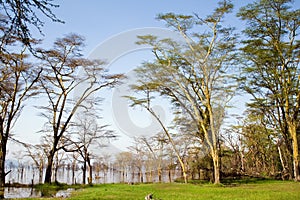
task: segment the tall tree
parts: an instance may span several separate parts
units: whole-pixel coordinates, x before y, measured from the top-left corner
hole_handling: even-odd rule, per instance
[[[293,174],[296,181],[300,181],[299,166],[299,143],[297,135],[297,130],[300,126],[299,114],[300,104],[300,70],[299,66],[300,50],[299,32],[300,20],[300,10],[292,8],[292,0],[260,0],[241,8],[237,16],[248,23],[243,33],[248,37],[242,41],[244,45],[242,49],[245,62],[243,82],[245,83],[243,88],[248,93],[253,96],[252,103],[249,104],[250,107],[258,109],[271,119],[273,127],[281,133],[288,148],[292,156],[293,164]]]
[[[185,44],[169,39],[164,39],[160,40],[154,36],[140,36],[141,43],[150,45],[155,56],[154,62],[148,62],[136,70],[140,79],[136,87],[143,90],[148,89],[159,92],[163,96],[168,97],[175,107],[177,107],[177,115],[189,118],[196,127],[195,135],[201,139],[203,143],[208,146],[210,154],[213,160],[214,172],[214,183],[220,183],[220,177],[219,138],[221,124],[225,113],[224,111],[229,100],[233,94],[231,78],[228,69],[232,64],[234,58],[234,54],[236,39],[232,28],[223,27],[222,22],[224,15],[232,11],[233,5],[227,1],[221,1],[212,14],[203,19],[197,15],[193,16],[178,15],[171,13],[158,16],[158,19],[165,21],[167,25],[183,36]],[[194,33],[194,31],[205,30],[201,33]]]
[[[12,137],[12,129],[21,113],[24,103],[28,98],[33,96],[37,94],[37,89],[36,84],[42,71],[37,71],[36,66],[26,61],[28,56],[25,54],[26,48],[19,53],[1,53],[0,70],[1,70],[0,85],[0,144],[1,142],[0,151],[0,198],[3,198],[5,179],[6,174],[5,171],[5,164],[7,149],[7,145],[8,139]]]
[[[80,107],[84,107],[86,102],[94,100],[93,95],[95,93],[103,88],[114,86],[122,75],[118,74],[114,75],[108,75],[103,67],[104,63],[98,60],[89,60],[83,58],[80,52],[84,44],[84,40],[81,36],[74,34],[70,34],[63,38],[56,40],[52,50],[39,50],[41,53],[44,60],[44,72],[43,77],[40,82],[44,92],[50,105],[39,107],[44,111],[42,115],[47,118],[52,134],[53,141],[51,149],[47,156],[48,160],[45,178],[45,183],[51,183],[53,159],[56,152],[66,147],[62,143],[65,139],[65,133],[66,135],[75,115],[79,110]]]
[[[51,3],[52,0],[39,1],[33,0],[0,0],[0,49],[1,67],[0,88],[1,107],[0,128],[1,136],[0,140],[1,144],[0,157],[0,199],[4,198],[5,171],[4,170],[7,140],[11,135],[11,129],[21,111],[23,101],[30,95],[29,92],[32,88],[36,79],[40,73],[36,72],[32,73],[30,78],[27,74],[32,72],[29,65],[26,64],[24,58],[26,57],[24,52],[16,54],[11,48],[11,44],[15,44],[16,39],[22,43],[18,46],[29,46],[32,51],[31,44],[36,42],[35,41],[31,33],[31,28],[36,27],[41,33],[41,29],[44,23],[39,17],[38,12],[54,21],[62,22],[53,13],[51,9],[58,6]]]

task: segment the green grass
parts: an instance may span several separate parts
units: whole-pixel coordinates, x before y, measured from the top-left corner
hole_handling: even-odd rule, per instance
[[[77,200],[81,199],[90,200],[94,199],[105,200],[143,200],[146,195],[150,193],[154,193],[154,199],[169,200],[200,200],[205,199],[214,200],[246,200],[250,199],[263,200],[295,200],[300,199],[300,183],[289,181],[259,180],[248,180],[247,182],[235,181],[225,182],[225,184],[215,185],[207,183],[203,184],[185,184],[179,183],[145,184],[128,185],[126,184],[104,184],[91,186],[76,190],[68,200]]]
[[[208,199],[212,200],[233,199],[240,200],[244,199],[275,200],[287,200],[300,199],[300,183],[275,181],[259,181],[255,183],[223,185],[216,186],[211,184],[182,184],[178,183],[166,184],[143,184],[137,185],[115,184],[110,184],[98,185],[75,192],[70,199],[74,200],[79,199],[91,199],[112,200],[110,199],[119,200],[143,200],[146,195],[153,192],[155,199],[170,200],[195,200]]]

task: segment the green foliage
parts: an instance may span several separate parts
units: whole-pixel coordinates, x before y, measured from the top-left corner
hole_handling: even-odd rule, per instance
[[[295,180],[300,180],[299,171],[299,166],[298,145],[296,129],[300,126],[299,120],[300,116],[300,72],[299,63],[300,51],[299,46],[300,42],[299,38],[300,30],[300,9],[294,9],[292,0],[260,0],[241,8],[237,16],[246,21],[247,25],[243,32],[247,38],[242,41],[243,45],[241,49],[244,61],[244,65],[242,79],[242,88],[253,97],[252,101],[248,104],[249,112],[263,116],[267,119],[264,126],[268,128],[272,127],[278,134],[278,140],[283,138],[285,146],[290,155],[293,155],[293,162],[288,159],[288,163],[282,163],[283,166],[293,163],[294,175]]]

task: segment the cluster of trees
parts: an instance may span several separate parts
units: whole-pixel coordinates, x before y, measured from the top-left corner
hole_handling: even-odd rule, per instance
[[[50,184],[53,170],[52,170],[55,158],[60,150],[69,151],[77,151],[84,160],[84,163],[90,166],[90,158],[87,149],[90,144],[98,138],[103,137],[111,137],[115,136],[109,131],[106,131],[104,126],[99,126],[93,115],[86,111],[96,110],[92,108],[99,100],[92,95],[103,88],[113,87],[123,75],[119,74],[108,74],[105,68],[105,63],[99,60],[91,60],[85,59],[81,53],[84,43],[84,38],[76,34],[70,34],[56,40],[52,48],[46,49],[39,48],[39,41],[34,38],[32,34],[32,28],[38,29],[41,33],[44,22],[40,20],[39,16],[43,15],[53,21],[64,23],[56,17],[51,10],[59,5],[52,4],[52,0],[40,1],[28,1],[10,0],[8,1],[1,1],[0,26],[1,35],[0,52],[0,69],[1,73],[0,82],[0,157],[0,198],[4,198],[4,192],[5,178],[8,172],[5,171],[5,165],[7,150],[7,143],[10,138],[14,141],[12,130],[20,115],[25,102],[29,99],[36,97],[44,98],[47,104],[38,106],[41,111],[41,116],[47,118],[47,123],[42,131],[48,134],[43,138],[44,143],[33,148],[36,148],[30,151],[48,159],[45,165],[46,170],[44,182]],[[79,111],[84,114],[84,118],[80,118],[79,122],[75,120],[76,115]],[[38,157],[41,160],[35,160],[36,163],[43,159]],[[29,149],[30,145],[24,144]],[[16,141],[22,144],[22,141]]]
[[[225,26],[225,15],[232,11],[233,5],[228,1],[221,1],[213,13],[205,18],[196,15],[180,15],[171,13],[159,15],[158,19],[163,21],[182,36],[186,42],[180,42],[169,39],[160,39],[152,35],[140,36],[138,43],[151,45],[155,60],[147,62],[135,70],[139,80],[132,87],[138,94],[128,97],[133,106],[140,106],[144,108],[158,120],[180,162],[185,182],[188,169],[173,140],[171,133],[184,136],[188,134],[190,145],[194,145],[190,140],[198,140],[198,145],[194,146],[202,149],[211,160],[214,184],[220,182],[222,168],[233,168],[228,161],[224,162],[224,155],[230,153],[239,173],[260,172],[284,172],[284,176],[299,181],[299,140],[300,124],[299,115],[300,93],[299,80],[300,76],[299,61],[299,40],[300,10],[292,9],[292,1],[286,0],[260,0],[241,8],[236,15],[245,22],[245,27],[240,38],[235,34],[234,28]],[[239,124],[228,129],[223,127],[230,101],[238,91],[251,95],[244,118]],[[166,127],[152,108],[151,102],[157,95],[165,97],[173,105],[175,118],[172,128]],[[228,166],[223,166],[225,162]]]
[[[171,170],[178,165],[182,171],[182,176],[187,183],[189,175],[193,177],[201,168],[211,172],[210,176],[214,183],[219,183],[224,174],[276,175],[279,171],[284,179],[300,180],[299,152],[300,116],[299,112],[300,102],[299,35],[300,9],[293,9],[292,0],[257,0],[240,9],[237,15],[246,25],[239,38],[234,28],[226,25],[226,15],[232,12],[234,6],[230,1],[222,0],[212,14],[204,18],[197,15],[180,15],[172,13],[158,15],[158,20],[164,21],[168,27],[179,33],[184,40],[179,42],[168,38],[162,39],[152,35],[138,36],[138,43],[151,46],[155,59],[144,63],[135,70],[138,80],[132,87],[134,95],[126,97],[135,106],[141,106],[157,120],[163,129],[156,139],[139,138],[155,164],[159,181],[161,178],[163,169],[168,169],[171,178]],[[90,148],[92,144],[104,138],[115,138],[113,132],[107,130],[107,126],[98,126],[95,105],[100,101],[92,95],[103,88],[112,87],[124,76],[120,74],[107,74],[103,61],[85,59],[81,53],[85,41],[80,35],[72,34],[56,40],[50,49],[37,48],[39,42],[32,37],[31,29],[35,27],[40,31],[44,23],[37,17],[39,12],[53,21],[62,22],[50,10],[57,7],[51,0],[41,1],[28,1],[11,0],[1,1],[0,28],[1,33],[0,60],[1,75],[0,80],[0,189],[0,198],[4,198],[5,166],[8,139],[13,139],[12,129],[21,113],[25,101],[41,94],[48,104],[39,106],[42,116],[48,120],[43,130],[46,134],[41,145],[33,146],[24,143],[36,165],[46,169],[44,182],[50,184],[56,157],[62,152],[76,152],[76,159],[80,158],[85,174],[88,168],[91,183],[93,158]],[[247,111],[238,124],[225,128],[224,123],[231,100],[240,91],[253,97],[247,105]],[[135,168],[138,172],[141,183],[143,178],[142,172],[147,166],[144,151],[138,146],[133,146],[130,154],[121,154],[116,157],[120,164],[120,168],[129,169],[130,165],[125,166],[130,155],[134,155]],[[153,109],[152,102],[159,95],[169,100],[173,107],[174,119],[171,127],[165,125]],[[156,145],[150,144],[151,140],[156,141]],[[78,117],[77,112],[83,113]]]

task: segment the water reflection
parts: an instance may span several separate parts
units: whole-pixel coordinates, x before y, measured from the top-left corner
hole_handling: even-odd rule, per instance
[[[41,192],[33,188],[26,188],[6,187],[5,190],[5,198],[20,198],[37,197],[41,197]]]
[[[62,190],[58,191],[53,194],[53,190],[51,193],[46,192],[48,191],[42,191],[44,192],[34,189],[36,188],[30,188],[12,187],[6,187],[5,190],[5,198],[9,199],[18,198],[30,198],[43,197],[47,196],[48,197],[56,197],[65,198],[70,196],[72,191],[74,191],[73,187],[66,190]]]

